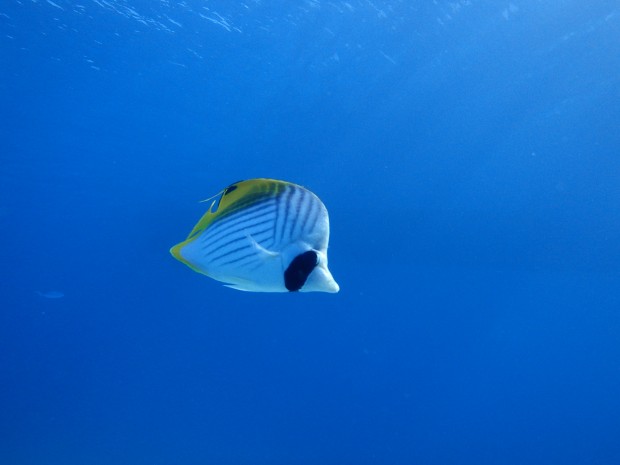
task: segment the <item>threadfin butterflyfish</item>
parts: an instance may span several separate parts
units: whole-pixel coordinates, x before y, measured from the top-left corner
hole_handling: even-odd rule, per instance
[[[172,247],[170,251],[174,257],[194,270],[238,290],[261,292],[313,291],[334,293],[340,290],[328,268],[327,252],[329,237],[329,221],[327,209],[316,195],[303,187],[289,182],[262,178],[243,181],[232,184],[213,197],[209,208],[184,241]]]

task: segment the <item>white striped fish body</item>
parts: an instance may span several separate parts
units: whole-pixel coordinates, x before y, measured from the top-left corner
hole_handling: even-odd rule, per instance
[[[326,208],[317,196],[303,187],[287,182],[268,179],[254,179],[233,184],[222,191],[186,239],[171,249],[173,256],[195,270],[239,290],[262,292],[312,291],[337,292],[339,288],[327,266],[327,250],[329,238],[329,220]]]

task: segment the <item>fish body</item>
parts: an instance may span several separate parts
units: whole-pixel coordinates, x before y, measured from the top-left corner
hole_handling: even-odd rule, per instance
[[[316,195],[301,186],[284,181],[259,178],[234,183],[222,190],[212,202],[209,208],[184,241],[171,248],[171,252],[174,257],[194,270],[239,290],[261,292],[338,292],[339,288],[327,266],[327,250],[329,239],[329,220],[326,207]]]

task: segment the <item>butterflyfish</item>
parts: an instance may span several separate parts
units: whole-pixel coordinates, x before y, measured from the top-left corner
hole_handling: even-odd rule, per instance
[[[170,251],[174,257],[195,271],[206,275],[234,289],[258,292],[339,292],[339,287],[328,268],[327,250],[329,239],[329,221],[327,209],[315,194],[303,187],[289,182],[263,178],[243,181],[232,184],[213,197],[209,208],[184,241],[172,247]]]

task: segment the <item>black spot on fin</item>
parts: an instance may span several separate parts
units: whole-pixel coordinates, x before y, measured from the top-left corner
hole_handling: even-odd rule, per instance
[[[239,181],[235,183],[234,183],[227,187],[219,194],[214,202],[212,207],[210,211],[212,212],[210,213],[216,213],[219,208],[222,198],[231,192],[237,189],[237,184],[243,181]]]
[[[305,283],[309,275],[318,263],[318,254],[314,251],[310,250],[299,255],[294,258],[284,273],[284,279],[286,288],[291,292],[300,290]]]
[[[239,181],[237,182],[232,184],[226,188],[225,188],[224,192],[224,196],[237,189],[238,186],[236,185],[244,181]]]

